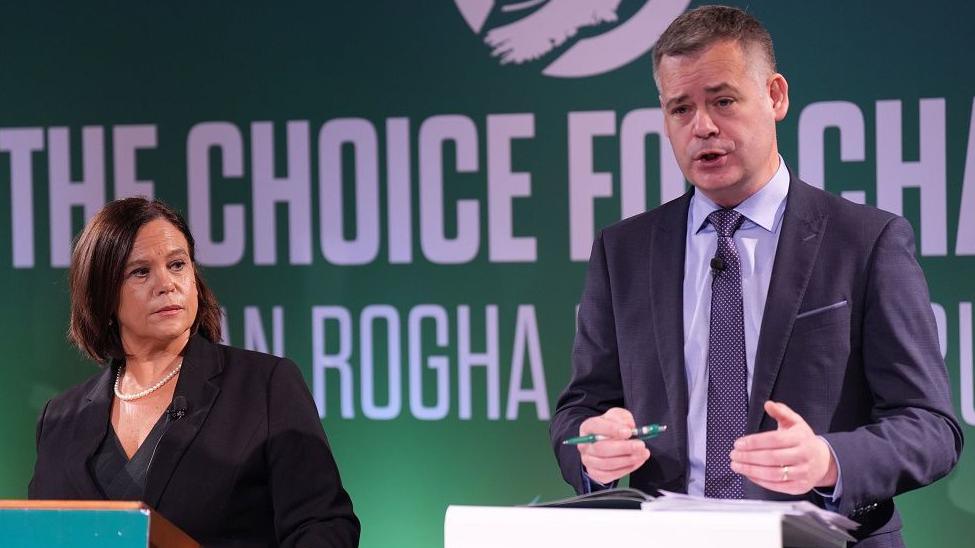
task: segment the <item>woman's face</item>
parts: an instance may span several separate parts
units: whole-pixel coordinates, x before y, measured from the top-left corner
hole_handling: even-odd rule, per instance
[[[194,269],[190,258],[187,240],[174,225],[163,219],[156,219],[142,226],[139,230],[124,270],[117,315],[123,347],[127,353],[167,345],[181,338],[187,338],[197,314],[198,298]]]

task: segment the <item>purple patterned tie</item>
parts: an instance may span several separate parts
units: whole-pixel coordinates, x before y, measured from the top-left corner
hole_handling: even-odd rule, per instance
[[[729,454],[736,439],[745,434],[748,402],[746,352],[744,329],[740,261],[733,236],[744,220],[744,216],[734,210],[722,209],[710,213],[708,220],[717,232],[718,240],[716,257],[721,261],[713,271],[709,344],[707,363],[708,371],[707,436],[705,474],[705,496],[717,498],[743,498],[742,477],[731,470]]]

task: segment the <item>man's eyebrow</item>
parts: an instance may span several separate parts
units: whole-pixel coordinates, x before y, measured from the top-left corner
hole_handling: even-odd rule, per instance
[[[710,95],[727,91],[738,93],[738,89],[734,86],[727,82],[722,82],[712,86],[708,86],[704,88],[705,92]],[[673,104],[685,101],[689,97],[686,93],[667,100],[664,104],[665,107],[669,107]]]
[[[684,101],[688,98],[688,94],[682,94],[682,95],[672,98],[666,101],[666,102],[664,106],[670,107],[669,106],[675,103],[679,103]]]
[[[727,91],[738,92],[737,88],[726,82],[723,82],[714,86],[705,87],[705,92],[709,94],[719,93],[723,91]]]

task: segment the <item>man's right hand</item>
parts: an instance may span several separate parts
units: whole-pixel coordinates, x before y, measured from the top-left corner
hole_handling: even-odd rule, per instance
[[[587,475],[592,479],[602,484],[607,484],[630,473],[638,468],[650,458],[651,454],[643,441],[628,439],[636,425],[632,414],[624,408],[611,408],[601,416],[588,418],[580,426],[579,435],[600,434],[608,439],[589,444],[581,444],[577,446]]]

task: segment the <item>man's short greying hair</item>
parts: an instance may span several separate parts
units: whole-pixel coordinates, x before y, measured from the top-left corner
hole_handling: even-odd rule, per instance
[[[771,36],[767,30],[758,20],[739,8],[715,5],[697,7],[681,15],[672,22],[658,40],[653,50],[653,67],[655,78],[661,60],[665,55],[676,56],[696,53],[718,42],[729,40],[736,41],[744,47],[758,47],[765,57],[772,72],[776,72],[776,63]]]

